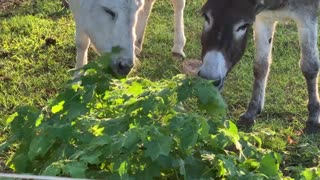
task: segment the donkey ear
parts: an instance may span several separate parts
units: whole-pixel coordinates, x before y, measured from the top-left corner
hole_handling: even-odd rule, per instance
[[[282,8],[287,4],[288,0],[249,0],[249,2],[253,4],[255,8],[253,9],[255,9],[255,13],[258,14],[262,11],[265,10],[273,10]]]
[[[140,7],[144,4],[144,0],[135,0],[137,6]]]
[[[288,2],[288,0],[265,0],[264,5],[267,8],[265,9],[272,10],[279,9],[285,7]]]
[[[250,0],[248,1],[253,5],[255,14],[258,14],[262,11],[266,9],[265,0]],[[269,0],[266,0],[267,1]]]

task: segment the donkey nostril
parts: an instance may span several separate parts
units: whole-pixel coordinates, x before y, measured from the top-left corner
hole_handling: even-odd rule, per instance
[[[123,75],[127,75],[130,71],[132,67],[132,66],[129,65],[125,63],[120,62],[119,64],[118,62],[118,67],[117,67],[119,74]]]
[[[215,80],[213,83],[213,85],[217,87],[220,86],[221,82],[222,84],[222,80],[220,78],[219,80]]]
[[[125,66],[121,61],[118,65],[119,70],[121,71],[125,69],[126,68],[126,64]]]

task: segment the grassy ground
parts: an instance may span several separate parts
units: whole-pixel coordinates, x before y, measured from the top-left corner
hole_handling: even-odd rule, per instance
[[[71,75],[67,72],[75,65],[74,24],[69,11],[63,9],[59,1],[41,0],[28,0],[22,6],[0,12],[0,118],[3,123],[7,116],[13,112],[18,105],[33,105],[42,106],[59,91]],[[306,136],[301,133],[307,117],[307,99],[306,84],[298,66],[299,56],[299,46],[295,24],[280,25],[276,34],[273,55],[273,62],[266,95],[266,108],[258,118],[258,122],[252,130],[263,138],[264,146],[286,154],[283,167],[294,166],[311,167],[320,165],[320,145],[319,136],[315,135]],[[157,1],[147,29],[143,52],[139,58],[142,63],[135,75],[155,80],[169,78],[181,72],[180,62],[172,61],[170,50],[172,46],[173,32],[173,26],[172,9],[168,1]],[[228,118],[236,121],[245,110],[251,95],[253,75],[252,71],[254,51],[252,40],[250,40],[249,47],[241,62],[229,76],[223,94],[230,110]],[[202,20],[199,16],[198,12],[204,0],[187,1],[185,16],[185,27],[187,39],[187,44],[185,50],[187,58],[198,58],[200,53],[200,44],[199,40],[202,24]],[[0,141],[5,140],[5,127],[1,125],[2,130]],[[92,52],[89,59],[93,59],[96,55]],[[7,154],[2,154],[0,160],[5,159]]]

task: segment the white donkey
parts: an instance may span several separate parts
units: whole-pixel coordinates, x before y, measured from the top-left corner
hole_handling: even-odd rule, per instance
[[[128,74],[133,66],[136,54],[141,51],[144,37],[144,33],[150,12],[155,0],[75,0],[69,0],[69,5],[72,12],[76,23],[76,41],[77,51],[76,64],[75,68],[78,69],[87,64],[87,54],[90,44],[98,54],[101,54],[111,52],[113,47],[119,47],[123,50],[118,54],[113,57],[111,67],[115,73],[122,75]],[[174,41],[173,54],[177,55],[184,56],[183,50],[185,43],[183,16],[183,12],[185,4],[185,0],[172,0],[175,12],[175,36]]]

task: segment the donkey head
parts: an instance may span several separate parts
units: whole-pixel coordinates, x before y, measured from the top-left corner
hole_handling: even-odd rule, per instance
[[[90,38],[90,40],[95,49],[99,54],[106,53],[111,51],[113,47],[120,47],[122,51],[118,54],[113,56],[111,66],[115,73],[125,75],[130,71],[134,64],[135,55],[134,51],[135,33],[135,27],[137,19],[137,15],[145,0],[94,0],[90,1],[84,0],[85,5],[82,5],[80,20],[78,21],[84,22],[82,25],[87,34]]]
[[[244,52],[247,42],[248,30],[254,22],[256,15],[264,9],[271,9],[280,7],[282,0],[266,0],[267,4],[261,0],[208,0],[202,9],[203,16],[205,19],[201,40],[202,48],[202,57],[203,63],[200,69],[199,74],[201,77],[215,81],[215,85],[220,89],[222,89],[224,82],[224,80],[228,73],[232,68],[241,58]]]

